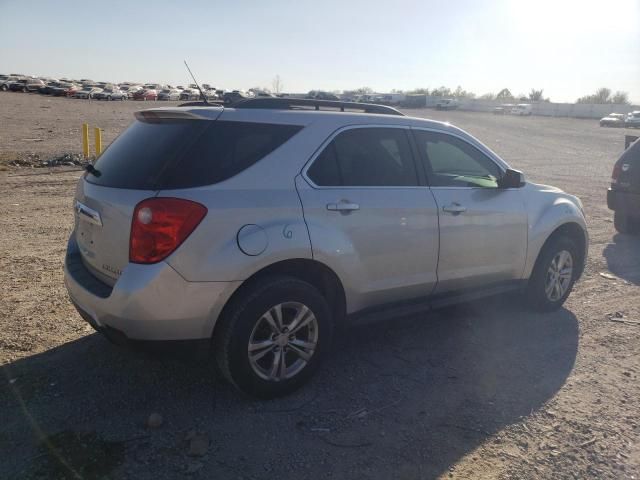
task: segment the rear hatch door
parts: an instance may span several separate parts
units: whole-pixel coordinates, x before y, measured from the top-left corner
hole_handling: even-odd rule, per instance
[[[98,278],[109,285],[113,285],[129,262],[129,244],[132,218],[135,207],[140,201],[157,195],[158,191],[170,183],[171,178],[178,176],[179,163],[191,144],[199,138],[211,123],[211,116],[207,119],[191,116],[187,113],[166,111],[147,111],[137,115],[138,119],[113,142],[96,161],[93,172],[86,172],[79,182],[74,200],[75,218],[75,236],[85,266]]]

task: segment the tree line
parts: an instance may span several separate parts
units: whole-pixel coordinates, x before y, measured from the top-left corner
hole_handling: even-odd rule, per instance
[[[443,86],[436,88],[417,88],[405,91],[394,89],[390,93],[422,94],[431,96],[474,99],[475,98],[486,100],[497,100],[506,102],[513,101],[548,102],[552,101],[547,97],[544,97],[544,89],[540,89],[532,88],[528,94],[522,94],[514,95],[508,88],[504,88],[497,93],[488,93],[478,96],[473,92],[465,90],[460,86],[454,89]],[[594,94],[584,96],[577,99],[575,103],[610,104],[630,104],[629,97],[627,92],[617,91],[613,94],[611,89],[604,87],[597,90]],[[370,94],[374,91],[369,87],[361,87],[361,88],[349,91],[349,93],[362,94]]]
[[[514,101],[546,102],[550,102],[549,98],[543,95],[545,89],[538,89],[532,88],[528,94],[523,94],[513,95],[509,88],[504,88],[497,93],[486,93],[480,96],[476,96],[474,92],[468,91],[459,86],[453,89],[443,86],[431,89],[427,88],[416,88],[412,90],[402,91],[404,90],[393,89],[390,93],[421,94],[442,97],[449,97],[461,99],[465,98],[470,99],[478,98],[484,100],[497,100],[505,102]],[[584,96],[577,99],[575,103],[602,104],[630,104],[629,97],[627,92],[617,91],[614,94],[611,89],[605,87],[601,87],[593,94]],[[283,82],[278,74],[273,80],[273,92],[277,94],[283,92]],[[358,95],[370,94],[374,93],[372,88],[366,86],[353,90],[343,92]]]

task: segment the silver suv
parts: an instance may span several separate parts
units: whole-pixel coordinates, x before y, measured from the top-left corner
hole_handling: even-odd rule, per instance
[[[293,391],[311,376],[329,350],[333,330],[356,317],[391,317],[517,289],[535,310],[559,309],[582,273],[589,241],[580,200],[553,187],[530,183],[478,140],[448,124],[404,116],[390,107],[325,101],[266,98],[243,101],[230,108],[191,105],[136,112],[136,121],[110,145],[79,182],[75,196],[75,228],[69,240],[64,277],[71,299],[84,319],[115,343],[178,341],[201,342],[211,347],[222,375],[241,390],[254,396],[271,397]]]

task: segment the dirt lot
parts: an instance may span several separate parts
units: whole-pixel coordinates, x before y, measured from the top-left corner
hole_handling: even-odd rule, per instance
[[[266,402],[249,401],[213,376],[207,361],[142,355],[118,349],[88,328],[68,302],[62,282],[62,261],[72,220],[71,203],[78,172],[6,166],[16,158],[47,159],[59,154],[79,151],[80,124],[85,121],[103,128],[106,144],[130,122],[131,113],[147,104],[129,102],[102,103],[9,93],[0,94],[0,210],[0,366],[0,478],[177,478],[344,478],[375,479],[486,478],[509,479],[631,479],[640,477],[640,323],[640,264],[640,240],[616,234],[604,198],[614,160],[623,150],[623,131],[599,128],[595,120],[499,117],[487,114],[425,110],[410,113],[449,121],[470,131],[534,181],[554,184],[582,197],[589,220],[591,241],[587,271],[561,312],[542,315],[525,312],[512,299],[498,298],[383,324],[346,330],[337,342],[331,360],[311,384],[288,398]],[[144,425],[153,412],[163,415],[162,425],[155,429]],[[611,321],[616,313],[629,323]]]

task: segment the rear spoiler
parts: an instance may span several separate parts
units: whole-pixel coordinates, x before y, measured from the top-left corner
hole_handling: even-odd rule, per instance
[[[135,118],[140,121],[148,123],[160,122],[166,120],[211,120],[211,117],[199,115],[192,111],[168,110],[145,110],[143,111],[139,111],[134,113]]]

